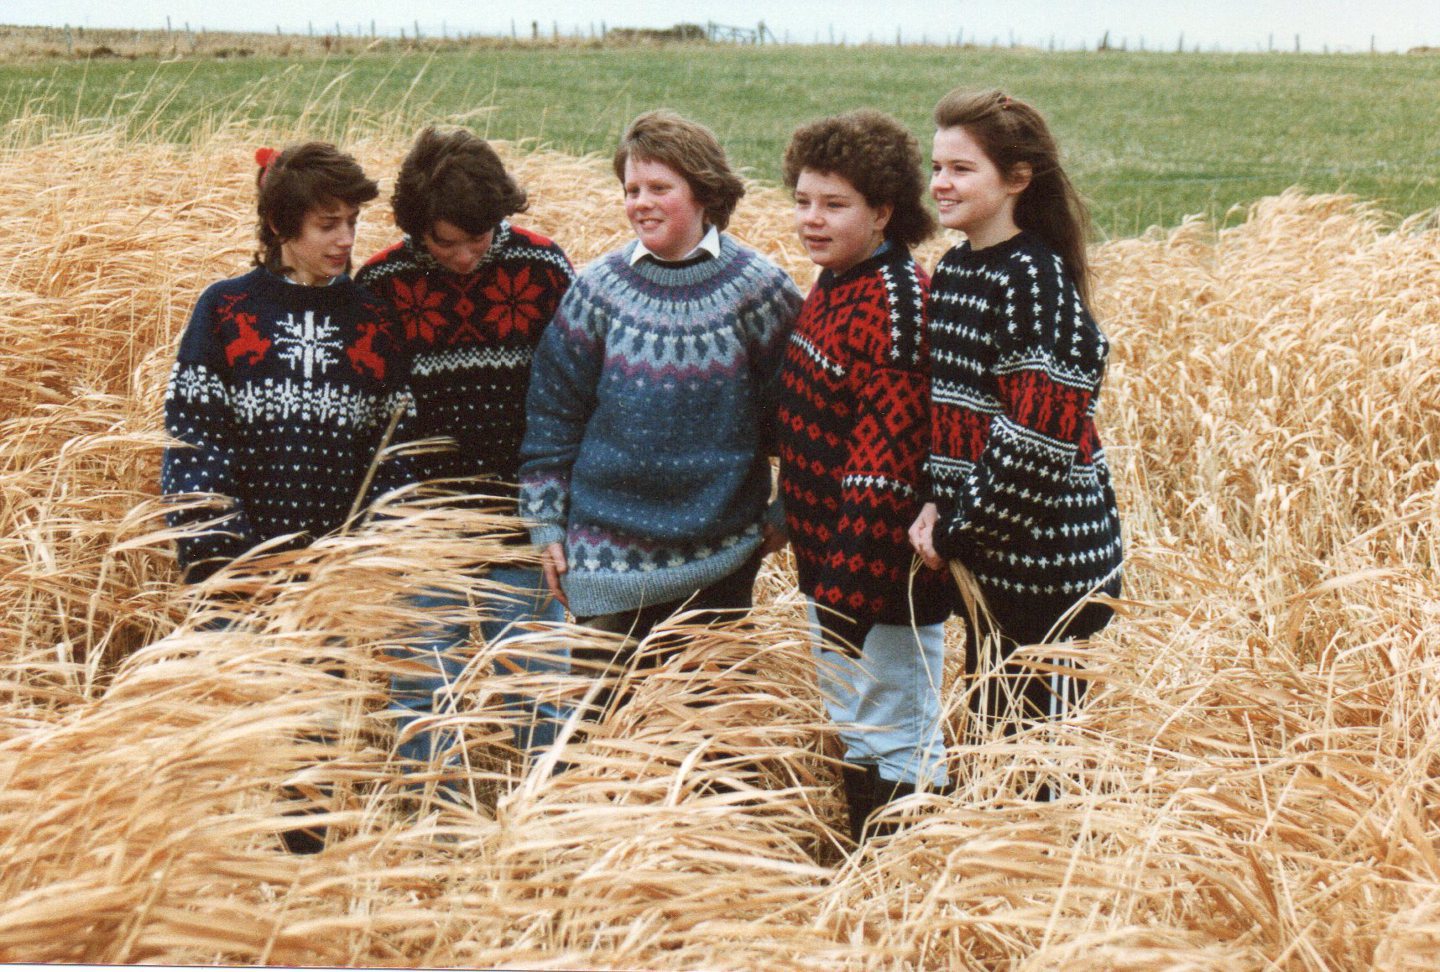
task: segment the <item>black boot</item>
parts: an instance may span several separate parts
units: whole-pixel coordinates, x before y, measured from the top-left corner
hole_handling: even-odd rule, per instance
[[[845,796],[849,826],[849,833],[852,841],[858,845],[863,837],[865,820],[874,807],[870,777],[873,767],[864,767],[842,764],[842,782]]]
[[[870,789],[872,811],[877,810],[889,803],[916,792],[916,784],[888,780],[880,776],[878,768],[872,766],[867,768],[867,784]],[[866,837],[894,835],[900,825],[891,821],[873,823],[866,829]]]
[[[287,851],[296,854],[318,854],[325,848],[326,827],[319,825],[305,826],[304,818],[326,812],[323,808],[309,801],[297,787],[285,787],[282,792],[295,804],[294,808],[285,811],[284,816],[295,821],[294,826],[281,830],[280,837]]]

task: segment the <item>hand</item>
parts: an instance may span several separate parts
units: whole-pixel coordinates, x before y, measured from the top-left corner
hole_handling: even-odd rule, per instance
[[[767,520],[762,524],[762,536],[761,557],[782,551],[789,542],[788,531],[782,526]]]
[[[909,529],[909,536],[912,546],[927,567],[938,570],[944,566],[944,559],[935,549],[933,539],[934,530],[938,520],[938,507],[934,502],[925,504],[919,515]]]
[[[544,547],[541,552],[542,572],[547,586],[552,595],[568,610],[568,599],[563,589],[560,578],[568,572],[568,563],[563,544],[559,542],[553,542]]]

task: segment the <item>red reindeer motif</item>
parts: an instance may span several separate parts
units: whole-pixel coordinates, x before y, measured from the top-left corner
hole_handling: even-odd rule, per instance
[[[382,333],[382,327],[375,323],[362,323],[357,326],[361,336],[357,342],[346,350],[346,354],[357,373],[369,372],[377,379],[383,380],[386,366],[385,359],[374,350],[374,340],[377,334]]]
[[[238,329],[238,336],[226,344],[225,353],[228,364],[232,366],[239,360],[244,359],[247,364],[254,365],[262,361],[272,343],[270,339],[262,337],[256,329],[256,317],[252,314],[242,312],[234,314],[233,320]]]

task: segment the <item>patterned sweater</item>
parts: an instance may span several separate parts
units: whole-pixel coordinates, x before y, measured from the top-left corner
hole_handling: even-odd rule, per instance
[[[786,350],[778,415],[781,494],[798,568],[800,590],[821,608],[823,625],[844,642],[858,649],[874,623],[934,624],[949,616],[949,577],[926,569],[916,575],[912,617],[909,570],[913,557],[907,533],[921,506],[923,465],[929,446],[928,357],[925,323],[928,278],[903,246],[887,244],[884,250],[838,276],[825,270],[807,298]]]
[[[298,286],[258,267],[244,276],[214,284],[203,293],[182,336],[165,403],[167,431],[183,444],[165,450],[160,483],[165,494],[215,493],[228,498],[224,523],[179,543],[179,563],[188,580],[199,580],[256,544],[280,535],[300,533],[294,547],[341,526],[352,506],[394,411],[413,412],[413,403],[404,380],[405,369],[387,313],[347,277],[324,287]],[[410,478],[405,462],[386,462],[378,469],[375,488],[383,490]],[[214,508],[172,512],[171,525],[194,523],[216,517]],[[405,435],[403,422],[393,441]]]
[[[1121,527],[1109,470],[1097,435],[1094,417],[1109,345],[1081,300],[1059,257],[1037,238],[1024,232],[1008,241],[976,252],[966,243],[949,250],[935,270],[931,300],[933,434],[929,470],[941,518],[934,535],[937,551],[966,563],[984,586],[1018,597],[1034,597],[1069,604],[1100,585],[1117,593],[1122,551]]]
[[[522,513],[534,522],[531,539],[538,545],[564,541],[570,569],[563,582],[574,614],[584,617],[624,611],[686,597],[736,571],[758,548],[770,489],[769,444],[773,437],[774,394],[781,356],[801,297],[786,273],[723,233],[718,257],[680,265],[663,265],[647,257],[631,266],[634,242],[595,261],[579,275],[537,348],[528,400],[528,425],[521,456]]]
[[[515,497],[521,444],[525,427],[525,401],[534,349],[575,274],[561,248],[544,237],[502,221],[478,267],[467,276],[448,271],[409,237],[370,258],[355,279],[393,309],[411,366],[409,382],[416,399],[418,416],[414,438],[445,436],[455,440],[456,448],[412,457],[416,475],[422,480],[485,476],[497,480],[486,492]]]

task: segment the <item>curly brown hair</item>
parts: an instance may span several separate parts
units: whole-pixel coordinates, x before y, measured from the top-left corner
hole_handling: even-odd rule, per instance
[[[257,206],[259,247],[253,262],[281,276],[286,273],[281,250],[284,242],[299,236],[307,211],[337,201],[358,207],[376,198],[379,193],[377,182],[368,178],[353,157],[324,142],[309,142],[287,147],[257,173],[258,193]]]
[[[437,220],[446,221],[466,233],[479,236],[493,229],[504,218],[527,209],[527,195],[508,173],[499,157],[485,140],[462,128],[443,132],[432,126],[421,131],[401,166],[391,200],[395,221],[402,231],[418,241],[431,232]]]
[[[632,121],[622,137],[613,159],[614,172],[623,185],[626,161],[631,157],[665,164],[685,179],[698,203],[703,207],[706,221],[720,231],[726,228],[737,204],[746,192],[743,183],[730,167],[723,149],[714,133],[705,126],[687,119],[672,111],[661,109],[642,114]]]
[[[839,176],[849,182],[871,207],[890,206],[894,209],[885,229],[886,238],[912,247],[931,237],[938,228],[934,217],[924,205],[926,186],[917,139],[892,116],[874,109],[862,109],[808,123],[794,131],[783,161],[783,183],[793,192],[803,169]]]

